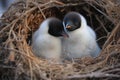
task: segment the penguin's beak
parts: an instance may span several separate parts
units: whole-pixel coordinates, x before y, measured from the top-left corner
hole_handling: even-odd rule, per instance
[[[65,27],[67,28],[65,29],[70,29],[75,26],[73,24],[72,22],[68,22]]]
[[[62,35],[63,37],[68,38],[69,38],[68,32],[64,31],[63,30]]]
[[[67,25],[66,28],[69,29],[72,27],[69,25]]]

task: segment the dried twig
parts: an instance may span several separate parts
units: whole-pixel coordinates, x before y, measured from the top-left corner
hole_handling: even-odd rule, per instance
[[[120,21],[115,28],[114,28],[112,32],[103,46],[104,50],[106,47],[110,42],[115,33],[120,30]]]
[[[79,75],[74,75],[65,77],[65,79],[75,79],[88,78],[109,78],[107,77],[116,78],[120,78],[120,75],[115,74],[111,74],[100,72],[95,72],[86,74],[81,75],[83,74]]]

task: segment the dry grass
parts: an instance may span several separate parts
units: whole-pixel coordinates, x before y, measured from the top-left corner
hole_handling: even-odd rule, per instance
[[[59,80],[68,79],[84,79],[82,80],[91,79],[100,79],[107,80],[120,79],[120,20],[119,22],[120,16],[120,1],[118,0],[74,0],[76,1],[70,0],[65,0],[67,1],[62,0],[56,1],[58,0],[19,0],[12,4],[11,6],[4,14],[0,20],[1,21],[0,26],[0,76],[0,80],[42,80],[40,79],[47,80],[52,80],[61,79]],[[88,24],[96,31],[98,38],[97,40],[102,49],[101,55],[98,57],[94,59],[87,57],[81,59],[77,59],[72,62],[66,62],[63,64],[52,64],[50,63],[46,60],[38,58],[37,57],[33,55],[31,47],[31,40],[32,34],[39,26],[42,21],[48,17],[53,16],[57,17],[62,20],[65,14],[70,11],[75,11],[79,12],[84,15],[87,19],[88,20]]]

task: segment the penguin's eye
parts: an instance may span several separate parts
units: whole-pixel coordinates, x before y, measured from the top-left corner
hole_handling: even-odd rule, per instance
[[[77,20],[75,19],[73,19],[73,22],[77,22]]]
[[[75,26],[79,26],[79,21],[76,19],[74,19],[74,24]]]
[[[75,22],[75,25],[79,25],[79,22]]]

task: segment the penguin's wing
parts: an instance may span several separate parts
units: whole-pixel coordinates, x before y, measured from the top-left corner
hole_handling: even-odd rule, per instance
[[[96,41],[97,40],[93,40],[89,42],[91,43],[88,44],[88,48],[89,52],[92,57],[97,57],[99,54],[101,50]]]

